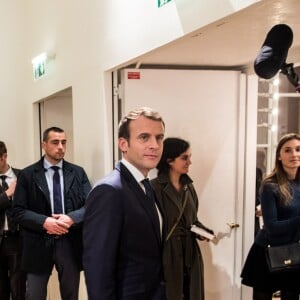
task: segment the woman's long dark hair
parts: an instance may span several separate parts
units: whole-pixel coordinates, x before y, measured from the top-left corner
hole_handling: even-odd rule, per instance
[[[158,175],[162,173],[169,174],[169,171],[170,167],[169,163],[173,161],[188,149],[190,148],[190,144],[186,141],[182,139],[173,137],[169,137],[171,138],[166,138],[163,143],[163,151],[162,156],[157,166],[158,171]]]
[[[279,191],[280,195],[280,199],[282,203],[286,205],[290,204],[292,200],[292,196],[290,186],[289,180],[287,174],[284,169],[281,160],[279,160],[280,154],[280,152],[282,148],[285,143],[292,140],[296,140],[300,141],[300,135],[295,133],[291,133],[284,135],[280,140],[277,146],[276,151],[275,166],[272,172],[264,179],[263,183],[274,183],[278,184]],[[299,168],[298,168],[295,180],[300,183],[300,173]]]

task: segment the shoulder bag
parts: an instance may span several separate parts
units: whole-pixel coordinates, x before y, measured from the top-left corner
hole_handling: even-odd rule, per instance
[[[269,245],[266,249],[266,256],[267,262],[269,269],[270,272],[276,272],[294,270],[300,270],[300,243],[298,242],[296,243],[289,244],[278,246],[271,246]]]
[[[184,201],[179,215],[174,224],[170,230],[166,238],[166,241],[168,241],[175,229],[179,222],[181,218],[187,203],[188,198],[187,195],[187,191],[188,187],[186,184],[183,189],[184,189]]]

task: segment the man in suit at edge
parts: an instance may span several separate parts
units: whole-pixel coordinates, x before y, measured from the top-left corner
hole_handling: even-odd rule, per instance
[[[13,214],[16,220],[21,225],[23,239],[22,262],[22,267],[27,273],[27,300],[45,300],[47,296],[47,284],[54,264],[58,273],[61,298],[65,300],[78,300],[80,273],[82,266],[81,258],[82,254],[82,224],[85,210],[84,206],[87,195],[91,188],[88,178],[83,168],[63,160],[65,153],[67,140],[65,132],[59,127],[51,127],[44,131],[42,145],[45,155],[37,162],[21,171],[16,187],[13,208]],[[59,185],[59,192],[56,193],[57,185]]]
[[[4,142],[0,141],[0,222],[0,300],[25,300],[26,278],[25,273],[21,271],[21,249],[22,249],[20,233],[18,226],[11,217],[11,207],[16,184],[16,180],[20,170],[11,167],[7,161],[7,148]]]
[[[149,108],[144,107],[132,111],[122,119],[119,125],[119,147],[122,152],[123,158],[117,165],[114,171],[95,185],[87,200],[83,234],[84,249],[83,256],[84,269],[89,300],[165,300],[165,291],[162,270],[163,215],[159,204],[147,197],[142,181],[147,178],[149,170],[155,168],[160,159],[163,147],[164,129],[164,122],[158,113]]]

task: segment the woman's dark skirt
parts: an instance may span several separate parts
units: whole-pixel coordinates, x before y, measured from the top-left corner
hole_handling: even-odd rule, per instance
[[[270,273],[268,267],[266,259],[266,249],[254,243],[251,248],[249,252],[246,260],[241,274],[242,280],[242,284],[252,287],[260,291],[265,292],[273,292],[284,289],[285,290],[300,292],[300,271],[287,271],[275,273]]]

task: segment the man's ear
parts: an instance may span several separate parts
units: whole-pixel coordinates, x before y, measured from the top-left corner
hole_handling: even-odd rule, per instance
[[[122,153],[126,152],[128,148],[128,140],[122,137],[120,139],[119,137],[118,143],[119,149],[120,149]]]
[[[6,160],[7,158],[7,153],[3,153],[0,157],[1,160]]]

